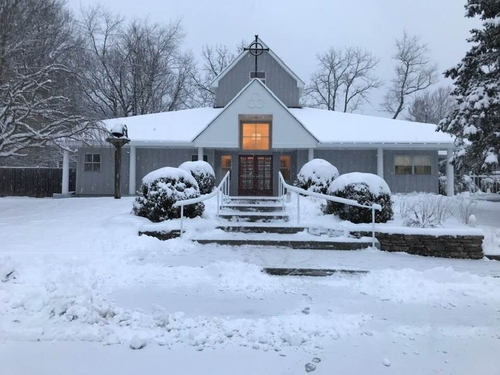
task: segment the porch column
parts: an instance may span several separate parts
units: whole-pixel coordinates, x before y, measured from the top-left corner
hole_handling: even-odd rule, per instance
[[[314,150],[315,149],[311,148],[309,149],[308,150],[308,161],[310,161],[314,159]]]
[[[136,193],[136,149],[135,145],[130,147],[129,160],[129,195],[135,195]]]
[[[446,190],[447,196],[454,196],[454,167],[450,162],[453,156],[453,152],[452,148],[447,150],[446,169],[446,185],[447,189]]]
[[[384,162],[383,151],[385,151],[381,148],[378,148],[377,151],[377,175],[382,178],[384,178]]]
[[[204,154],[203,147],[199,147],[198,150],[198,159],[199,161],[203,161],[204,160],[203,158]]]
[[[62,179],[62,194],[68,194],[69,192],[69,151],[65,150],[63,152]]]

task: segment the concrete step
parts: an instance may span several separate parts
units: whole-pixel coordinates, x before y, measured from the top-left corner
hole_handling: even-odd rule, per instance
[[[230,195],[229,200],[237,202],[254,202],[258,203],[266,201],[269,202],[275,201],[276,202],[281,201],[281,197],[273,196],[231,196]]]
[[[234,223],[229,223],[225,225],[218,226],[217,228],[226,232],[249,233],[268,233],[289,234],[293,234],[303,232],[309,228],[304,227],[283,225],[283,222],[267,222],[269,223],[252,222],[240,223],[242,224]]]
[[[283,211],[283,207],[281,203],[275,202],[248,203],[232,202],[224,205],[224,209],[239,211],[249,212],[268,212]]]
[[[281,212],[246,212],[230,210],[223,210],[219,212],[219,217],[230,221],[243,222],[241,221],[250,222],[262,221],[265,222],[273,221],[277,220],[288,221],[289,217],[287,213]]]
[[[193,241],[203,244],[213,244],[235,246],[283,247],[293,249],[328,250],[356,250],[368,248],[372,246],[372,239],[367,237],[358,238],[342,237],[332,237],[315,236],[303,233],[291,234],[272,234],[268,233],[265,237],[257,233],[225,233],[205,237],[193,238]],[[374,245],[379,246],[378,241]]]

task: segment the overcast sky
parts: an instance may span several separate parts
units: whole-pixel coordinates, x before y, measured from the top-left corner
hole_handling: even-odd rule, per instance
[[[99,3],[109,10],[121,14],[129,19],[147,17],[154,22],[164,22],[181,17],[186,36],[184,46],[199,57],[203,45],[224,44],[232,48],[243,40],[251,41],[256,33],[298,75],[307,83],[311,74],[316,68],[316,53],[326,51],[329,47],[357,46],[367,48],[381,60],[377,72],[386,82],[391,79],[394,63],[391,58],[395,51],[394,42],[405,30],[410,34],[420,35],[421,41],[428,44],[431,56],[437,64],[440,72],[457,64],[471,46],[466,42],[471,28],[480,25],[479,20],[465,19],[464,0],[352,0],[348,1],[334,0],[246,0],[98,0],[67,0],[70,7],[78,14],[80,6],[85,7]],[[372,105],[365,105],[361,112],[368,114],[384,115],[377,110],[385,88],[383,87],[372,97]]]

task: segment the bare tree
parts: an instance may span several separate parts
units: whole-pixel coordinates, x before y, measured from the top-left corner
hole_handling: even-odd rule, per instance
[[[343,49],[336,49],[331,47],[328,51],[317,56],[318,64],[318,69],[311,77],[311,83],[306,87],[304,95],[308,104],[314,107],[325,108],[329,110],[340,110],[344,112],[352,112],[360,108],[361,105],[368,101],[368,95],[372,89],[377,88],[381,86],[381,80],[375,76],[374,71],[379,61],[371,52],[361,48],[350,47]]]
[[[69,139],[79,139],[92,129],[96,124],[80,115],[77,99],[78,95],[74,89],[78,82],[74,64],[79,42],[74,30],[71,16],[64,8],[64,3],[59,0],[0,0],[0,88],[0,157],[17,156],[24,156],[28,149],[39,148],[49,144],[60,144]]]
[[[217,44],[213,46],[205,45],[202,48],[202,53],[201,68],[194,71],[192,76],[193,94],[191,101],[191,107],[209,107],[215,105],[215,93],[211,86],[211,84],[218,75],[236,58],[237,54],[241,53],[244,48],[248,47],[248,43],[243,40],[236,46],[234,52],[225,45]]]
[[[449,115],[456,105],[455,100],[451,95],[453,89],[449,86],[442,86],[433,91],[426,91],[420,94],[417,94],[413,99],[408,109],[409,114],[408,119],[411,121],[437,124],[448,115]]]
[[[396,53],[393,58],[396,62],[395,75],[381,105],[383,110],[392,114],[392,118],[396,119],[405,108],[405,104],[408,97],[418,92],[426,89],[431,85],[436,82],[437,74],[437,67],[430,59],[427,45],[420,42],[419,36],[412,36],[404,32],[402,38],[396,40]]]
[[[86,97],[88,105],[94,109],[98,118],[122,117],[182,109],[185,105],[188,95],[189,80],[191,75],[185,71],[194,67],[192,56],[181,52],[181,46],[184,35],[179,20],[163,25],[150,23],[146,20],[135,20],[129,23],[119,16],[97,7],[83,12],[81,29],[86,41],[85,61],[86,59],[85,80],[87,84]]]
[[[192,79],[194,87],[194,94],[192,100],[192,107],[204,107],[213,106],[215,103],[215,92],[211,89],[211,84],[216,77],[234,60],[235,55],[226,45],[217,45],[213,46],[205,45],[202,48],[202,65],[200,70],[193,72]]]

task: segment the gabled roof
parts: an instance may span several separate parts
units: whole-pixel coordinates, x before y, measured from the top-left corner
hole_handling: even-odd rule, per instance
[[[222,72],[211,82],[210,87],[214,88],[218,87],[219,82],[239,61],[245,56],[250,53],[248,50],[246,51],[242,51]],[[290,75],[296,80],[298,89],[303,89],[305,85],[304,81],[303,81],[280,59],[270,48],[267,52],[271,55],[278,64]],[[264,48],[269,48],[259,37],[258,42],[262,44]]]
[[[254,83],[259,85],[270,94],[275,101],[286,111],[290,114],[290,116],[300,124],[311,137],[318,141],[318,139],[308,129],[290,110],[262,81],[259,79],[255,78],[250,80],[230,102],[215,116],[205,128],[201,130],[199,134],[195,138],[194,136],[193,142],[205,131],[210,127],[210,125],[216,121],[218,117],[222,115],[233,103],[237,101],[240,96]]]

